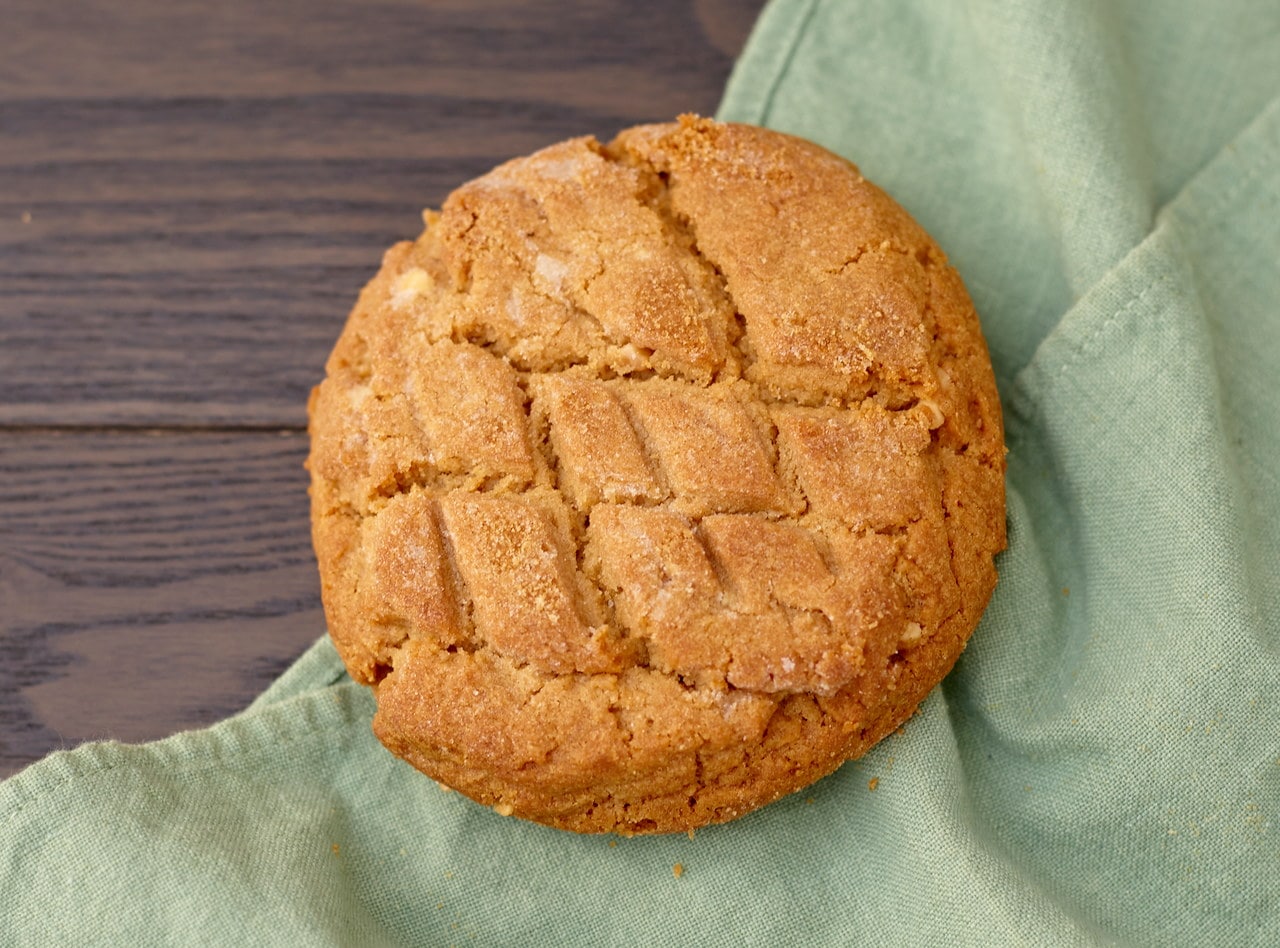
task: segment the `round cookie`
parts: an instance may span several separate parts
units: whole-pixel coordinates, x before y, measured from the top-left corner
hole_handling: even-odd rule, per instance
[[[762,129],[685,116],[676,123],[630,128],[607,145],[577,138],[505,164],[453,192],[416,241],[396,244],[358,300],[310,403],[313,531],[330,634],[352,677],[376,690],[375,733],[389,749],[435,779],[505,813],[580,832],[673,832],[734,818],[822,777],[900,725],[952,666],[978,621],[996,582],[992,556],[1005,546],[1002,423],[992,372],[976,314],[957,274],[925,231],[846,161],[806,141]]]

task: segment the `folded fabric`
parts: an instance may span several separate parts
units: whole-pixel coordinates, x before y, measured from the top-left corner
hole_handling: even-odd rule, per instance
[[[728,86],[719,116],[800,133],[848,156],[919,218],[963,274],[983,318],[1007,414],[1010,543],[993,603],[958,667],[901,732],[812,788],[738,821],[688,836],[623,839],[575,836],[499,816],[439,787],[385,753],[369,733],[372,703],[323,639],[247,711],[214,727],[139,747],[102,742],[53,755],[0,785],[0,944],[109,943],[547,945],[1023,944],[1280,945],[1280,266],[1280,5],[1260,2],[896,2],[892,0],[775,0],[764,12]]]

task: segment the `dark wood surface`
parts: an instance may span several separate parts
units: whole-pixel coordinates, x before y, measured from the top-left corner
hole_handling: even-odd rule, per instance
[[[323,631],[305,493],[305,399],[358,291],[392,241],[417,234],[420,209],[504,159],[579,133],[608,136],[623,126],[691,111],[712,113],[762,0],[528,2],[455,0],[232,0],[215,4],[147,0],[5,0],[0,42],[0,777],[56,749],[103,736],[138,742],[214,721],[242,708]]]

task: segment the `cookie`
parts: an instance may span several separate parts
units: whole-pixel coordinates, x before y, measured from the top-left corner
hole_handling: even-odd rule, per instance
[[[771,131],[686,116],[675,123],[631,128],[606,145],[581,137],[507,163],[451,193],[417,240],[395,245],[357,302],[310,403],[313,531],[330,634],[351,675],[376,691],[376,736],[411,765],[495,810],[577,832],[674,832],[732,819],[821,778],[898,727],[957,660],[997,582],[992,557],[1005,545],[1002,422],[989,358],[974,309],[954,268],[911,217],[846,161],[810,143]]]

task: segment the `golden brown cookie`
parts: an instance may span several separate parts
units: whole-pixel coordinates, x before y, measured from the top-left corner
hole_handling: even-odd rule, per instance
[[[808,142],[762,129],[683,116],[678,123],[632,128],[607,145],[578,138],[507,163],[452,193],[415,242],[395,245],[357,303],[311,402],[313,530],[331,636],[353,677],[375,688],[377,737],[418,769],[498,811],[577,831],[670,832],[731,819],[817,780],[895,729],[951,667],[979,619],[996,581],[992,556],[1005,546],[1002,421],[980,323],[959,278],[926,232],[846,161]]]

